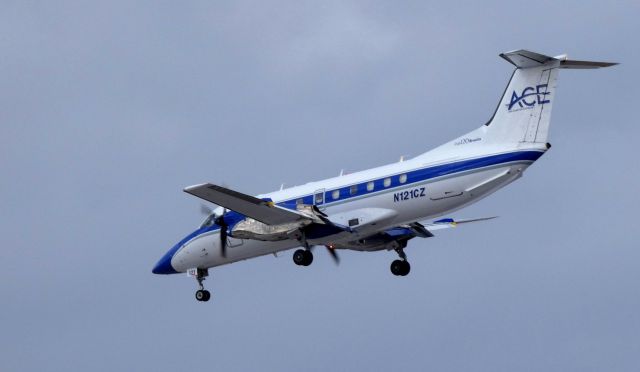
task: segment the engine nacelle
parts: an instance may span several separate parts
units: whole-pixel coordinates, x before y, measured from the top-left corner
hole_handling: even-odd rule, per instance
[[[289,239],[297,231],[313,222],[306,220],[302,220],[290,223],[275,225],[268,225],[256,220],[247,217],[246,219],[239,222],[231,229],[231,236],[242,239],[251,239],[265,241],[279,241]]]

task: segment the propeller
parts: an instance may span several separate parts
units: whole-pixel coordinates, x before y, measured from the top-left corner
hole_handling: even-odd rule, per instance
[[[200,210],[201,214],[208,216],[210,216],[213,212],[213,210],[207,205],[203,203],[201,203],[200,206]]]
[[[223,208],[223,213],[215,219],[215,223],[220,226],[220,245],[221,253],[222,257],[226,257],[227,240],[228,230],[228,225],[224,219],[224,215],[225,215],[227,210]]]
[[[228,230],[228,225],[224,219],[224,215],[227,213],[227,209],[225,207],[221,215],[216,217],[213,221],[216,224],[220,226],[220,248],[222,257],[226,257]],[[210,216],[213,214],[213,209],[206,204],[200,203],[200,212],[205,215]],[[223,182],[222,185],[223,187],[228,188],[227,184]]]
[[[329,245],[326,246],[326,248],[333,260],[336,265],[339,265],[340,261],[340,259],[337,253],[334,248]]]
[[[326,223],[333,225],[333,223],[328,219],[328,215],[319,209],[317,205],[313,205],[312,208],[315,213],[320,219]],[[336,251],[335,250],[332,245],[327,245],[324,247],[326,247],[335,264],[339,266],[340,260],[340,259]]]

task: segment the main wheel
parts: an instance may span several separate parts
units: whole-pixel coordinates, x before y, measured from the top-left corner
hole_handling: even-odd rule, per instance
[[[402,271],[400,275],[403,276],[405,276],[409,274],[410,270],[410,265],[408,261],[402,261],[403,265],[402,266]]]
[[[293,260],[296,265],[304,265],[304,264],[306,261],[306,255],[305,253],[306,251],[302,249],[299,249],[295,251],[293,255]]]
[[[198,301],[207,301],[204,299],[208,297],[207,296],[205,292],[209,292],[208,291],[202,290],[198,290],[197,292],[196,290],[195,296]]]
[[[299,249],[294,252],[293,256],[293,260],[296,265],[305,266],[309,266],[313,261],[313,255],[311,251],[302,249]]]
[[[309,250],[304,250],[305,258],[303,264],[305,266],[309,266],[313,261],[313,255],[311,251]]]
[[[204,298],[201,300],[204,302],[209,301],[211,297],[211,295],[209,291],[207,290],[203,290],[204,294]]]
[[[404,262],[406,261],[399,260],[395,260],[391,263],[390,268],[391,272],[395,275],[397,276],[401,276],[404,271],[403,272],[404,266]]]

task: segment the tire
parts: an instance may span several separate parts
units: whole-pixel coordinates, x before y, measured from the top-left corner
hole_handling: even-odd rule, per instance
[[[305,256],[303,264],[305,266],[309,266],[313,261],[313,256],[312,252],[308,250],[305,250],[303,251]]]
[[[395,260],[391,263],[390,268],[391,272],[396,276],[401,276],[404,271],[402,270],[405,268],[404,265],[404,261],[399,260]]]
[[[411,267],[408,261],[402,261],[402,271],[400,275],[403,276],[405,276],[409,274]]]
[[[306,260],[306,255],[305,253],[306,251],[302,249],[299,249],[295,251],[293,255],[293,262],[297,265],[301,266],[305,264]]]
[[[211,293],[207,290],[203,290],[204,294],[204,299],[203,297],[202,301],[205,302],[209,301],[211,297]]]
[[[197,301],[207,301],[203,299],[207,297],[206,296],[205,291],[201,290],[197,290],[195,294],[195,297]]]

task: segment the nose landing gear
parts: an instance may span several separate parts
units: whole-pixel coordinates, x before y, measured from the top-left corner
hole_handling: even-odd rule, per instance
[[[204,289],[203,282],[208,275],[208,269],[198,269],[200,268],[194,270],[196,279],[198,281],[199,289],[195,292],[195,297],[197,301],[203,302],[210,301],[211,295],[209,291]]]

